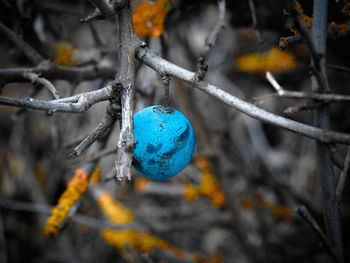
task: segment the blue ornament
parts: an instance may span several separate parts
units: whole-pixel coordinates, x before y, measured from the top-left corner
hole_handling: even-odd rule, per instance
[[[146,107],[134,115],[134,136],[137,143],[133,155],[133,168],[147,177],[155,179],[163,179],[171,177],[182,171],[190,161],[194,151],[195,141],[195,136],[194,131],[190,122],[182,113],[175,109],[171,108],[165,108],[160,105]]]

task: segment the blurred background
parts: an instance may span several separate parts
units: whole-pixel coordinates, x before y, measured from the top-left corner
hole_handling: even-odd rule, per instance
[[[170,104],[189,118],[196,132],[196,148],[191,162],[182,172],[173,178],[161,181],[151,180],[134,171],[131,182],[103,181],[114,172],[115,151],[119,133],[118,121],[108,136],[92,145],[81,157],[74,159],[67,158],[72,151],[103,119],[108,102],[96,104],[84,114],[51,113],[0,106],[0,262],[297,262],[331,262],[332,258],[314,230],[295,211],[296,207],[304,205],[323,229],[322,205],[315,142],[310,139],[255,120],[240,113],[212,97],[172,77],[170,84]],[[298,35],[294,21],[283,1],[226,1],[225,25],[212,48],[207,47],[206,40],[215,26],[221,21],[217,1],[151,1],[132,1],[134,28],[152,50],[166,59],[191,71],[196,71],[198,58],[204,56],[208,65],[207,80],[233,95],[267,110],[294,120],[312,125],[313,111],[318,105],[306,100],[281,98],[265,78],[265,72],[270,71],[285,90],[311,92],[310,57],[305,44],[298,42],[285,43],[285,38]],[[85,24],[78,22],[94,10],[94,6],[83,0],[68,1],[0,0],[0,21],[49,61],[63,67],[90,69],[97,66],[113,73],[91,79],[78,76],[72,79],[47,78],[56,86],[60,98],[101,88],[114,79],[117,45],[115,19],[98,20]],[[329,1],[327,62],[330,66],[327,72],[332,93],[349,94],[350,42],[349,34],[350,6],[349,1]],[[161,104],[164,98],[160,77],[152,70],[139,62],[137,66],[135,101],[135,113],[148,105]],[[0,27],[0,69],[35,67]],[[12,83],[0,79],[2,96],[50,100],[51,96],[47,90],[30,82]],[[334,103],[330,105],[331,130],[350,133],[349,103]],[[345,256],[349,259],[349,241],[350,197],[349,188],[346,183],[339,206],[341,217]],[[336,183],[344,167],[347,145],[332,146],[336,162],[334,168]],[[297,1],[305,23],[309,23],[312,12],[312,1]],[[331,65],[343,66],[342,70]]]

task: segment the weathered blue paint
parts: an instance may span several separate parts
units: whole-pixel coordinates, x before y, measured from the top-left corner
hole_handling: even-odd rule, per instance
[[[167,109],[160,105],[146,107],[134,115],[134,137],[137,142],[133,157],[133,163],[132,167],[147,177],[155,179],[163,179],[171,177],[177,174],[185,168],[190,161],[194,150],[195,142],[195,136],[194,131],[190,122],[182,113],[173,108]]]

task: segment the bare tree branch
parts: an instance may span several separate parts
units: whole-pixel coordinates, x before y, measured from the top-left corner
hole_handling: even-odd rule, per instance
[[[320,238],[330,254],[337,263],[339,263],[343,262],[342,260],[337,254],[336,250],[319,225],[305,206],[297,206],[296,211],[302,219],[312,227],[312,228]]]
[[[98,8],[95,8],[93,12],[93,13],[90,14],[85,17],[80,19],[80,23],[86,24],[94,20],[101,19],[103,19],[103,17],[100,12]]]
[[[281,49],[285,49],[291,45],[302,42],[302,37],[299,33],[298,35],[296,35],[285,37],[281,37],[279,41],[279,48]]]
[[[105,117],[91,133],[76,147],[70,155],[71,158],[75,158],[80,156],[87,148],[97,140],[105,136],[112,127],[117,119],[121,115],[117,113],[120,109],[120,105],[118,105],[114,100],[107,108]]]
[[[210,33],[208,37],[205,42],[205,45],[207,50],[205,56],[204,54],[204,58],[210,51],[213,46],[215,46],[218,36],[221,31],[225,26],[225,20],[226,4],[226,0],[217,0],[218,2],[219,13],[219,17],[217,21],[217,23],[213,29]]]
[[[343,169],[340,174],[339,181],[336,190],[336,197],[338,204],[339,204],[342,198],[342,196],[348,173],[350,164],[350,147],[348,147]]]
[[[0,262],[8,262],[7,259],[7,252],[6,254],[7,248],[6,241],[4,231],[5,230],[4,227],[3,222],[1,216],[0,217]]]
[[[249,0],[249,6],[251,13],[252,17],[253,27],[255,33],[259,44],[261,44],[263,43],[260,32],[258,28],[258,22],[256,12],[254,0]]]
[[[206,81],[196,81],[196,74],[190,71],[186,70],[159,57],[146,48],[141,48],[137,54],[137,58],[161,74],[166,74],[177,78],[209,94],[241,112],[261,121],[269,123],[296,133],[298,133],[321,142],[327,143],[332,142],[348,144],[350,143],[350,135],[348,134],[325,130],[297,122],[266,111],[256,106],[242,100],[228,93]]]
[[[196,79],[199,81],[203,80],[205,77],[208,70],[208,66],[205,62],[205,59],[202,55],[198,60],[197,64],[197,68]]]
[[[288,98],[299,99],[306,99],[310,100],[321,101],[326,103],[331,102],[350,102],[350,96],[348,95],[332,94],[328,93],[324,94],[316,93],[309,93],[292,91],[288,91],[286,90],[279,84],[271,73],[272,72],[266,72],[266,75],[265,75],[267,79],[277,92],[279,96]]]
[[[336,71],[340,71],[350,73],[350,68],[342,66],[330,64],[327,64],[327,66],[328,68],[336,70]]]
[[[318,84],[322,90],[329,92],[330,90],[328,80],[325,69],[319,70],[321,69],[322,59],[325,61],[325,50],[323,51],[315,47],[320,45],[319,40],[314,38],[314,29],[317,24],[313,23],[312,32],[310,32],[309,28],[303,23],[298,12],[295,7],[291,10],[294,14],[296,22],[301,33],[303,39],[304,39],[311,57],[312,66],[314,70],[313,74],[314,73],[316,77]],[[325,31],[324,34],[326,35],[326,29],[321,29]],[[321,36],[319,33],[317,37]],[[318,18],[313,20],[319,20]],[[327,16],[327,11],[326,14]]]
[[[32,68],[12,68],[0,69],[0,78],[3,84],[14,82],[22,82],[27,81],[25,74],[32,73],[39,75],[44,78],[52,80],[62,79],[71,81],[84,80],[91,80],[101,78],[113,78],[116,72],[115,69],[99,66],[73,67],[66,67],[60,66],[50,63],[41,63],[40,66]]]
[[[85,93],[84,93],[70,97],[54,100],[48,101],[36,100],[31,98],[25,99],[20,99],[0,96],[0,104],[19,107],[36,110],[41,110],[55,112],[83,113],[93,105],[99,102],[107,100],[113,98],[113,91],[111,85],[106,87],[99,90]]]
[[[321,183],[323,210],[323,214],[325,222],[327,236],[335,248],[337,256],[343,263],[343,244],[341,226],[336,198],[333,165],[330,152],[328,146],[322,142],[317,142],[318,161],[319,171],[321,179]],[[330,91],[328,82],[326,62],[327,38],[327,20],[328,0],[315,0],[313,3],[313,12],[312,37],[313,45],[308,44],[311,54],[317,54],[318,58],[312,55],[312,64],[314,75],[311,79],[312,84],[312,88],[314,92],[326,93]],[[330,129],[329,110],[329,105],[325,105],[318,108],[315,115],[315,125],[323,129]]]
[[[132,161],[132,155],[136,143],[134,139],[133,120],[134,101],[135,69],[135,56],[136,50],[139,46],[140,42],[134,32],[131,19],[131,9],[129,0],[122,9],[117,10],[118,24],[118,29],[117,33],[119,57],[117,63],[118,74],[116,77],[116,82],[121,85],[121,105],[122,109],[121,114],[121,126],[119,138],[117,146],[118,150],[115,165],[116,169],[116,173],[115,177],[117,180],[121,180],[125,178],[130,179],[130,169]]]
[[[110,1],[104,0],[89,0],[89,2],[90,2],[98,9],[100,13],[103,18],[106,18],[114,14],[115,13],[113,7],[114,6],[110,4]]]
[[[47,111],[58,112],[77,113],[81,113],[84,111],[84,107],[79,103],[61,103],[46,101],[36,100],[31,98],[25,99],[19,99],[7,97],[0,96],[0,104],[19,107],[26,109],[40,110]]]
[[[98,160],[106,156],[113,154],[115,154],[117,150],[114,146],[112,149],[106,149],[96,153],[92,154],[87,157],[87,161],[90,162]]]
[[[299,105],[289,107],[283,111],[284,114],[288,116],[299,113],[305,111],[310,111],[315,109],[321,105],[319,103],[305,102],[306,103],[298,104]]]
[[[166,75],[162,75],[164,76],[161,76],[162,80],[162,84],[164,91],[164,100],[163,104],[164,108],[168,109],[170,104],[170,98],[169,89],[170,81],[170,77]]]
[[[44,61],[44,57],[43,57],[33,48],[11,30],[2,23],[0,21],[0,31],[4,33],[4,35],[14,43],[16,47],[22,51],[29,61],[31,61],[34,65],[38,65],[40,62]]]
[[[68,97],[62,98],[55,100],[50,100],[53,102],[65,103],[72,102],[78,102],[80,98],[84,97],[85,99],[90,101],[95,104],[95,103],[107,100],[112,99],[114,95],[113,84],[108,84],[107,86],[100,89],[88,92],[82,93]]]
[[[128,245],[126,245],[125,248],[127,252],[131,255],[134,263],[154,263],[154,261],[152,261],[148,255],[149,254],[142,254],[139,252],[135,250]]]
[[[170,196],[183,196],[185,186],[182,184],[169,184],[155,181],[151,181],[147,183],[147,184],[142,190],[143,195],[144,194],[161,195]]]
[[[96,8],[93,13],[84,18],[80,20],[80,22],[85,23],[87,23],[93,20],[98,19],[105,19],[117,13],[114,11],[120,9],[125,5],[125,3],[129,1],[123,0],[87,0],[92,4],[96,7]]]
[[[342,169],[344,168],[344,164],[342,159],[337,150],[337,149],[336,145],[332,144],[328,144],[329,150],[331,155],[331,159],[332,159],[334,165],[340,169]]]
[[[59,99],[59,95],[55,87],[51,82],[44,78],[40,78],[37,74],[30,72],[27,75],[26,73],[27,78],[33,83],[36,84],[40,84],[44,87],[49,90],[49,91],[55,99]]]

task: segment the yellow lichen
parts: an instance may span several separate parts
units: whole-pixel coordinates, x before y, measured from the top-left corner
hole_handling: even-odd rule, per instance
[[[286,51],[282,51],[275,47],[272,47],[268,52],[261,54],[250,54],[244,55],[238,58],[235,62],[237,66],[241,71],[252,72],[260,72],[264,73],[267,71],[275,72],[276,71],[281,71],[291,69],[296,66],[295,58],[291,53]]]
[[[287,220],[291,218],[293,215],[292,209],[290,207],[286,206],[278,205],[266,200],[261,193],[257,192],[258,205],[265,208],[273,214],[277,216],[281,217]]]
[[[98,200],[98,205],[109,221],[115,224],[126,224],[134,221],[134,217],[132,211],[126,208],[114,199],[110,194],[106,192],[103,192],[99,195]]]
[[[201,179],[200,184],[198,187],[199,194],[205,197],[210,200],[211,204],[216,207],[222,207],[226,202],[226,198],[224,193],[220,186],[218,184],[215,177],[210,168],[210,166],[209,162],[206,158],[202,157],[200,157],[196,159],[196,165],[199,169],[201,173]]]
[[[168,242],[162,239],[155,237],[149,233],[145,231],[132,230],[128,229],[116,230],[104,229],[101,234],[102,238],[106,243],[119,249],[120,250],[125,252],[125,246],[127,245],[137,251],[141,253],[149,253],[155,248],[169,251],[176,255],[177,257],[181,257],[185,256],[185,252],[180,250],[173,246]]]
[[[81,169],[77,169],[71,180],[69,182],[66,189],[59,199],[57,204],[51,211],[51,215],[48,219],[45,226],[44,231],[45,236],[56,235],[59,233],[59,227],[66,217],[69,211],[72,207],[81,197],[86,191],[89,183],[88,179],[88,175],[86,174],[85,170]]]
[[[149,184],[150,180],[146,179],[138,179],[137,181],[136,179],[134,186],[137,191],[141,191],[141,192],[145,190],[146,189],[148,184]]]
[[[79,49],[75,47],[72,46],[72,45],[65,41],[63,41],[58,44],[58,46],[55,58],[55,64],[62,66],[66,66],[69,67],[73,66],[79,62],[79,60],[76,56],[76,54]]]
[[[93,172],[90,177],[90,182],[92,183],[96,183],[101,181],[101,175],[102,169],[101,171],[101,166],[102,165],[98,164]]]
[[[183,197],[186,199],[193,201],[197,199],[200,192],[198,188],[198,187],[195,186],[190,184],[185,184],[184,188]]]
[[[132,16],[132,19],[135,32],[138,35],[143,39],[148,36],[153,37],[159,37],[163,34],[164,28],[164,23],[166,16],[169,11],[171,7],[171,0],[156,0],[154,4],[147,1],[143,2],[136,6],[135,10]]]

